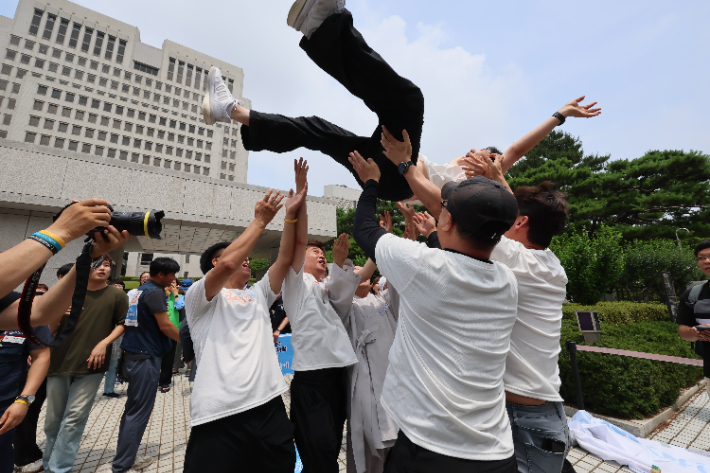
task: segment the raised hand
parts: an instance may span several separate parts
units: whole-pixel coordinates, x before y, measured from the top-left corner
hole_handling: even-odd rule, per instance
[[[428,238],[430,234],[436,231],[436,220],[427,211],[422,213],[418,213],[414,215],[414,225],[417,231],[423,235]]]
[[[284,197],[279,190],[274,193],[273,189],[270,189],[262,200],[258,201],[255,208],[255,220],[260,220],[264,225],[268,225],[275,216],[276,214],[283,206],[282,202]]]
[[[411,221],[411,220],[416,212],[415,208],[407,203],[400,202],[396,202],[396,204],[398,208],[405,218],[406,221]]]
[[[292,188],[290,191],[285,203],[286,213],[286,220],[292,220],[296,218],[298,210],[306,199],[308,187],[308,183],[306,182],[303,188],[299,193],[295,194]]]
[[[404,141],[402,142],[398,141],[387,129],[383,124],[382,128],[381,143],[384,149],[383,154],[397,166],[401,163],[410,161],[412,157],[412,145],[407,131],[404,129],[402,133]]]
[[[588,118],[597,116],[601,114],[601,108],[593,108],[598,102],[594,102],[587,105],[580,105],[579,103],[584,100],[585,96],[583,95],[565,104],[559,111],[564,117],[581,117]]]
[[[88,199],[88,200],[77,202],[65,208],[57,220],[50,225],[47,230],[55,234],[61,238],[67,243],[83,236],[88,232],[97,227],[107,227],[110,223],[111,213],[108,207],[109,203],[105,200],[101,199]]]
[[[465,172],[466,179],[481,175],[490,179],[490,172],[488,162],[481,157],[470,151],[463,159],[464,163],[462,167]],[[496,160],[501,160],[501,155],[491,155],[496,157]]]
[[[95,259],[120,247],[130,239],[130,233],[126,230],[120,232],[110,224],[103,232],[94,232],[94,241],[91,255],[93,259]]]
[[[415,227],[414,223],[405,225],[405,229],[403,234],[403,238],[405,239],[409,239],[413,241],[416,241],[419,233]]]
[[[385,209],[384,215],[380,215],[380,226],[385,229],[388,233],[391,233],[393,229],[393,225],[391,215],[389,211]]]
[[[333,262],[342,268],[343,265],[348,256],[350,245],[348,234],[342,233],[334,243],[332,252],[333,258]]]
[[[359,153],[358,151],[350,152],[349,161],[358,175],[361,181],[364,183],[371,179],[379,182],[381,175],[381,173],[378,165],[370,158],[366,161]]]
[[[294,165],[296,185],[296,193],[301,193],[301,192],[307,184],[307,175],[309,168],[307,164],[307,161],[302,158],[301,157],[298,161],[294,159]]]

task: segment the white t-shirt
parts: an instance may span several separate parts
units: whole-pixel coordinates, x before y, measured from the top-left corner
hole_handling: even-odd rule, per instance
[[[424,244],[388,235],[379,238],[376,248],[377,265],[388,281],[400,294],[399,319],[394,343],[389,354],[389,362],[381,402],[398,426],[415,444],[432,451],[457,458],[488,461],[506,459],[514,454],[512,434],[506,410],[503,378],[511,331],[515,322],[518,294],[515,278],[510,269],[498,263],[488,263],[457,253],[427,248]]]
[[[264,404],[288,390],[280,370],[274,346],[269,309],[278,296],[271,291],[268,273],[250,289],[222,289],[211,301],[207,301],[205,293],[205,277],[195,283],[186,294],[185,308],[191,336],[193,341],[197,365],[199,365],[191,398],[191,426],[199,425],[236,414]]]
[[[333,263],[328,279],[322,282],[302,269],[298,274],[290,267],[283,286],[283,298],[285,311],[288,316],[292,331],[293,365],[294,371],[306,371],[329,368],[346,367],[358,362],[341,319],[346,316],[350,309],[354,295],[360,282],[360,277],[353,272],[350,265],[345,271]]]
[[[566,274],[557,257],[549,249],[543,250],[528,249],[519,242],[503,237],[492,253],[491,259],[502,263],[512,270],[518,280],[518,316],[511,335],[511,345],[504,381],[506,390],[519,395],[547,401],[557,402],[563,400],[559,393],[561,382],[559,375],[558,360],[560,345],[562,313],[562,305],[565,299],[567,279]]]
[[[461,182],[466,179],[466,175],[462,166],[449,163],[443,164],[437,164],[430,161],[426,156],[420,154],[418,159],[422,161],[427,171],[429,180],[441,189],[447,182]]]

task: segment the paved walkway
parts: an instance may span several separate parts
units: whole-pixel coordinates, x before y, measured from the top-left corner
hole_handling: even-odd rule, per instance
[[[168,394],[156,393],[156,401],[152,416],[141,443],[139,454],[152,456],[156,461],[143,471],[147,473],[182,473],[185,450],[190,430],[189,402],[191,390],[187,377],[180,375],[173,378],[173,387]],[[85,473],[110,472],[117,441],[118,427],[125,403],[127,385],[117,385],[115,392],[122,394],[120,398],[113,399],[100,396],[104,389],[101,385],[88,422],[73,471]],[[684,448],[691,448],[710,451],[710,403],[706,391],[702,390],[692,398],[667,425],[654,432],[650,438]],[[613,463],[603,462],[597,457],[579,448],[573,448],[568,457],[578,473],[603,473],[632,472]],[[42,449],[45,439],[43,429],[45,412],[43,408],[38,425],[38,441]],[[345,471],[345,449],[343,445],[339,459],[341,471]],[[290,411],[290,397],[287,392],[283,397],[287,410]],[[287,384],[291,381],[292,376],[286,376]]]

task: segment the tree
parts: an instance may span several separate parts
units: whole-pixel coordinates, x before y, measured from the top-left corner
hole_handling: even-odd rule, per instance
[[[685,227],[699,234],[710,235],[710,156],[694,151],[651,151],[642,157],[631,160],[610,161],[610,156],[584,155],[581,140],[563,132],[553,131],[522,160],[510,168],[508,176],[512,188],[535,185],[547,180],[555,182],[560,190],[569,194],[570,218],[567,233],[575,233],[586,227],[593,236],[602,225],[613,226],[622,233],[625,240],[665,237],[672,238],[677,227]]]

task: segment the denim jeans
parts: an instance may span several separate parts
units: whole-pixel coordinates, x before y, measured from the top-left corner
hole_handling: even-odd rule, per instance
[[[43,462],[45,470],[49,473],[68,473],[72,470],[84,429],[104,373],[98,373],[81,376],[69,376],[49,377],[47,381],[47,409],[45,423],[46,442]]]
[[[506,406],[512,429],[515,452],[519,473],[558,473],[562,471],[564,461],[570,448],[570,434],[562,402],[550,402],[537,406],[528,406],[507,402]]]
[[[117,373],[117,369],[119,361],[118,359],[113,359],[113,357],[110,361],[109,367],[105,377],[104,388],[104,393],[113,393],[114,391]]]

